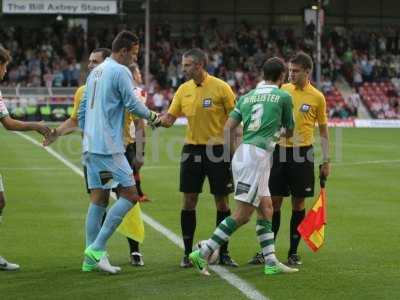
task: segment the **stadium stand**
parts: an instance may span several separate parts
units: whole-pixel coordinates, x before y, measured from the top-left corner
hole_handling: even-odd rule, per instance
[[[11,51],[13,60],[9,67],[7,81],[2,84],[11,85],[15,85],[19,84],[23,86],[34,87],[52,86],[57,87],[78,86],[80,82],[81,70],[81,61],[83,58],[85,48],[84,35],[85,33],[81,27],[73,27],[69,29],[62,27],[49,27],[42,28],[12,27],[2,27],[0,30],[0,39],[3,46]]]
[[[222,28],[214,18],[200,24],[200,30],[186,27],[181,32],[173,31],[168,24],[157,24],[152,30],[152,46],[150,56],[151,61],[150,65],[151,79],[149,86],[149,105],[160,110],[167,108],[174,91],[184,80],[180,67],[180,56],[184,50],[193,47],[205,48],[209,56],[208,72],[226,80],[239,95],[245,93],[256,85],[262,76],[258,71],[264,60],[272,56],[279,56],[288,59],[295,51],[302,50],[313,53],[313,29],[307,26],[300,36],[291,28],[257,27],[245,22],[240,23],[236,28]],[[361,99],[375,118],[399,118],[399,97],[385,94],[387,90],[396,90],[394,85],[390,85],[389,80],[400,78],[400,61],[398,39],[393,38],[393,28],[387,28],[384,33],[363,31],[327,29],[322,37],[322,88],[327,99],[327,108],[330,116],[345,118],[355,116],[356,108],[346,101],[335,86],[335,81],[340,77],[344,77],[349,84],[360,89]],[[61,25],[41,28],[1,27],[0,32],[1,44],[11,50],[14,60],[9,69],[8,77],[4,84],[9,86],[46,87],[75,87],[82,83],[86,75],[86,61],[88,52],[97,47],[110,45],[113,35],[128,25],[119,25],[107,28],[98,28],[85,32],[81,26],[68,27]],[[140,38],[144,39],[143,26],[139,25],[135,29]]]
[[[400,99],[395,87],[391,81],[383,81],[381,82],[365,82],[359,89],[361,97],[364,102],[372,115],[376,118],[381,119],[400,119],[399,101]]]

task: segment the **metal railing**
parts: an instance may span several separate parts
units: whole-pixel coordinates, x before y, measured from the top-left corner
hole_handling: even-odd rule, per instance
[[[8,98],[31,97],[69,97],[73,96],[77,88],[78,87],[62,87],[58,88],[52,87],[23,87],[18,85],[16,86],[0,86],[0,90],[2,93],[3,97]]]

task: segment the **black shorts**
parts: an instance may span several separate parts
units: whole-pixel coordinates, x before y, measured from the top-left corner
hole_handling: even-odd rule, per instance
[[[269,180],[269,188],[272,196],[281,196],[286,197],[290,195],[294,197],[303,198],[314,196],[314,184],[315,180],[314,173],[314,152],[312,146],[296,147],[282,147],[276,145],[273,155],[273,163]]]
[[[223,145],[205,146],[207,145],[192,145],[188,144],[183,146],[181,155],[180,176],[180,191],[184,193],[201,193],[204,181],[206,176],[208,177],[210,188],[210,193],[217,196],[225,196],[232,192],[232,183],[230,167],[230,159],[224,159],[224,149]]]

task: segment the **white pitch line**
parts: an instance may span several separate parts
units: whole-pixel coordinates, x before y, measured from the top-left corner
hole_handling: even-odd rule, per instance
[[[254,287],[247,282],[236,275],[230,272],[225,268],[218,266],[209,266],[213,271],[235,288],[236,288],[249,299],[256,300],[269,300],[269,298],[265,296]],[[147,224],[160,233],[180,248],[184,249],[183,243],[181,238],[173,232],[152,218],[148,215],[142,212],[143,219]],[[47,147],[45,148],[38,142],[29,136],[19,132],[15,133],[32,143],[42,148],[46,151],[51,155],[56,158],[73,171],[78,175],[82,177],[84,176],[82,170],[55,151],[51,148]]]
[[[154,166],[144,166],[139,170],[154,170],[154,169],[158,170],[167,169],[171,169],[171,166],[167,165],[156,166],[156,165]]]
[[[343,162],[336,162],[338,163],[333,162],[332,165],[336,166],[353,165],[358,165],[375,164],[385,164],[400,163],[400,160],[371,160],[367,161],[363,161],[347,162],[349,163]]]
[[[353,143],[349,143],[345,142],[341,143],[333,143],[329,144],[334,147],[341,146],[345,147],[344,148],[348,147],[361,148],[368,148],[387,149],[398,149],[398,146],[396,145],[382,145],[378,143],[373,143],[375,144],[369,143],[359,144]]]

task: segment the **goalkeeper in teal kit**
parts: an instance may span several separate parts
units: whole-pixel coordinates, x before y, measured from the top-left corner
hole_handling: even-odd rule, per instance
[[[114,274],[120,271],[119,267],[112,266],[108,260],[106,250],[106,243],[120,223],[125,215],[136,203],[139,198],[132,175],[132,170],[124,155],[125,150],[123,140],[125,110],[141,118],[147,119],[150,125],[159,127],[160,121],[156,113],[149,110],[135,95],[132,84],[132,75],[128,68],[139,51],[139,41],[135,34],[128,31],[122,31],[117,35],[112,44],[112,55],[94,69],[90,74],[87,80],[85,92],[80,106],[78,118],[80,127],[83,131],[83,162],[87,169],[88,186],[91,191],[90,197],[91,202],[89,206],[86,221],[86,242],[85,257],[82,267],[82,271],[90,271],[97,267],[106,272]],[[107,190],[117,187],[119,198],[110,209],[102,226],[102,220],[107,204]]]
[[[257,210],[256,232],[265,261],[264,274],[269,275],[283,273],[291,273],[299,271],[279,262],[275,255],[274,236],[271,223],[273,211],[272,202],[269,191],[268,182],[271,165],[271,157],[275,144],[283,133],[287,138],[293,134],[294,124],[292,114],[292,100],[289,94],[279,89],[285,78],[286,68],[285,64],[280,58],[271,58],[263,65],[264,78],[266,82],[239,99],[225,126],[225,143],[233,153],[235,128],[243,121],[243,143],[236,149],[232,161],[232,169],[235,191],[234,197],[237,202],[237,208],[234,214],[224,220],[218,225],[210,239],[201,244],[200,249],[191,253],[189,257],[195,267],[208,276],[207,265],[209,256],[223,244],[227,242],[232,234],[241,226],[248,222],[253,212]]]

